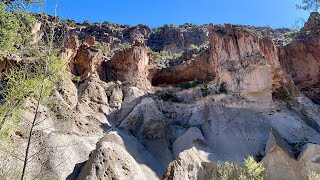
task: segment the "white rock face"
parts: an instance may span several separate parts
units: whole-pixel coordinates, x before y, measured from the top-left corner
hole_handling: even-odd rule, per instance
[[[202,146],[207,146],[205,142],[204,142],[205,140],[200,129],[194,127],[190,127],[187,132],[175,140],[172,146],[173,146],[173,153],[175,158],[179,157],[179,153],[180,153],[193,147]]]
[[[162,177],[163,180],[187,180],[204,179],[205,176],[206,178],[206,169],[205,171],[201,163],[209,161],[208,160],[208,154],[202,151],[197,150],[197,149],[193,147],[187,150],[186,150],[180,154],[179,155],[176,160],[169,164],[168,170]]]
[[[113,133],[114,142],[110,142],[103,140],[98,143],[97,148],[90,156],[90,160],[86,163],[81,172],[78,178],[80,180],[94,180],[99,179],[103,180],[114,179],[124,180],[129,179],[140,179],[144,180],[151,179],[159,179],[156,175],[149,167],[144,165],[140,165],[129,153],[126,149],[126,144],[123,143],[121,137]],[[144,160],[148,159],[148,157],[144,157],[140,156]]]
[[[315,144],[309,144],[311,143],[307,144],[303,147],[303,151],[301,152],[299,158],[298,157],[302,170],[302,174],[304,177],[308,175],[311,172],[320,172],[320,146]]]
[[[289,179],[302,179],[301,170],[301,169],[298,163],[294,158],[291,151],[289,146],[280,136],[276,131],[272,131],[270,134],[265,150],[266,155],[262,161],[266,168],[266,174],[268,174],[270,179],[278,179],[282,180]]]

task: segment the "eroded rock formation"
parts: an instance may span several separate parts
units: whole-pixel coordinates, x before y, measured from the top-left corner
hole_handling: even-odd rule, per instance
[[[320,74],[320,59],[319,57],[320,53],[319,46],[320,48],[319,28],[320,28],[318,19],[320,15],[317,13],[312,13],[308,21],[303,29],[297,36],[293,38],[292,42],[285,46],[280,48],[279,55],[282,66],[285,71],[291,75],[297,87],[316,103],[320,104],[320,84],[319,80]]]
[[[91,36],[89,36],[84,40],[83,44],[79,46],[78,39],[74,36],[70,36],[72,37],[68,38],[65,44],[63,57],[64,56],[69,62],[69,68],[72,74],[76,76],[79,76],[81,80],[83,80],[96,73],[97,74],[101,75],[102,74],[103,62],[107,60],[107,58],[105,54],[95,47],[94,46],[95,42],[95,38]]]
[[[266,168],[266,174],[272,179],[305,179],[310,171],[320,173],[320,108],[307,97],[317,102],[319,79],[318,38],[312,15],[302,32],[310,30],[310,34],[300,34],[290,43],[284,46],[277,46],[270,36],[284,37],[280,31],[228,24],[211,26],[207,28],[195,30],[193,25],[183,30],[167,25],[155,35],[152,29],[142,25],[133,28],[119,25],[82,24],[83,29],[72,28],[63,48],[63,57],[68,60],[71,77],[79,76],[80,81],[73,83],[70,77],[59,83],[58,88],[52,92],[51,100],[56,105],[52,107],[41,106],[39,116],[47,120],[40,122],[35,131],[32,154],[47,149],[38,159],[31,159],[28,171],[28,177],[34,177],[56,179],[106,180],[111,179],[155,179],[178,180],[211,179],[216,176],[220,163],[227,161],[240,163],[250,155],[263,163]],[[194,43],[198,45],[209,44],[209,47],[186,51],[178,61],[170,63],[167,67],[154,65],[154,62],[149,62],[150,50],[147,46],[151,43],[161,50],[179,51]],[[35,112],[35,99],[29,98],[24,105],[24,122],[21,129],[13,139],[18,143],[21,149],[25,148],[28,127]],[[108,46],[110,58],[97,47],[98,43],[103,46]],[[132,46],[119,48],[124,40],[133,41]],[[3,62],[2,70],[9,69],[8,60]],[[201,35],[194,38],[194,33]],[[308,95],[301,94],[300,90]]]
[[[135,41],[132,47],[123,50],[115,53],[113,57],[110,62],[111,63],[111,67],[112,75],[111,79],[116,80],[122,81],[136,86],[142,88],[146,88],[147,90],[150,86],[150,82],[147,79],[149,71],[148,68],[149,58],[148,54],[148,50],[144,43],[140,41]]]
[[[148,45],[153,49],[157,51],[165,50],[167,51],[180,52],[189,48],[191,44],[198,46],[202,46],[206,45],[208,41],[208,37],[207,26],[203,25],[204,26],[199,26],[192,24],[187,24],[189,23],[177,27],[173,25],[164,25],[163,27],[156,29],[155,33],[151,34],[149,39],[148,41]]]
[[[267,37],[262,37],[258,34],[245,27],[228,25],[222,26],[215,26],[211,25],[209,29],[210,43],[209,49],[202,52],[199,56],[174,66],[159,70],[155,74],[152,80],[152,85],[167,84],[175,84],[187,81],[198,80],[216,80],[218,85],[225,84],[227,89],[232,92],[242,94],[259,93],[270,101],[272,94],[289,95],[293,95],[297,93],[291,79],[281,68],[277,52],[277,48],[273,42]]]

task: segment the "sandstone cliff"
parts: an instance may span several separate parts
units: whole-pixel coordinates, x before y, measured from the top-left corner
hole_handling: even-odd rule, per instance
[[[102,24],[77,24],[73,27],[65,26],[67,38],[63,40],[62,56],[67,60],[71,78],[79,77],[78,83],[68,79],[60,84],[58,89],[53,92],[51,97],[56,107],[41,106],[41,117],[47,118],[36,127],[32,149],[34,153],[41,152],[40,157],[29,160],[28,177],[89,180],[102,179],[173,179],[210,179],[215,178],[218,165],[226,161],[240,163],[250,155],[265,165],[268,179],[289,179],[298,180],[305,179],[310,171],[320,173],[320,115],[319,98],[320,72],[318,24],[313,21],[318,14],[312,14],[305,26],[292,40],[289,44],[283,45],[277,41],[289,31],[228,24],[201,26],[185,25],[181,27],[165,26],[157,30],[141,25],[134,27]],[[14,139],[22,150],[26,144],[27,126],[33,119],[35,100],[31,98],[25,103],[23,127]],[[185,51],[180,57],[163,66],[151,61],[150,46],[152,50]],[[23,59],[7,57],[1,64],[1,72],[7,70],[18,61]],[[187,50],[191,44],[203,47],[196,50]],[[131,42],[131,46],[125,47],[122,42]],[[109,48],[107,52],[100,46]],[[11,162],[21,164],[20,160]]]

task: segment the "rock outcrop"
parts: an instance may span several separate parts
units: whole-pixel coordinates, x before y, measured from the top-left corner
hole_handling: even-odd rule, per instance
[[[156,175],[150,168],[150,164],[147,164],[155,160],[143,149],[141,145],[139,146],[137,142],[129,138],[125,139],[126,135],[122,134],[122,137],[116,133],[112,132],[107,135],[98,142],[96,150],[90,154],[90,159],[86,163],[82,169],[81,173],[77,179],[80,180],[101,179],[102,180],[117,179],[121,180],[130,179],[140,179],[144,180],[153,179],[158,179]],[[137,156],[141,157],[141,161],[137,162]],[[135,153],[135,160],[130,153]],[[138,163],[146,163],[149,167],[143,165]],[[129,142],[132,146],[127,147],[128,145]]]
[[[113,80],[117,80],[142,88],[146,89],[150,88],[150,83],[147,78],[149,73],[148,66],[149,61],[148,50],[142,41],[135,41],[132,47],[123,50],[115,53],[110,62],[111,64],[111,69],[112,73],[111,78]]]
[[[302,172],[302,174],[305,178],[311,172],[319,172],[320,170],[320,146],[315,144],[309,143],[305,145],[304,145],[303,149],[298,159],[301,166]]]
[[[239,26],[213,26],[209,29],[210,37],[210,45],[209,49],[200,53],[200,55],[183,63],[159,70],[155,74],[152,78],[152,85],[167,84],[175,84],[188,81],[197,80],[211,80],[215,79],[218,85],[225,85],[228,91],[236,93],[249,95],[253,93],[259,93],[266,102],[270,102],[272,98],[272,94],[277,94],[278,96],[285,95],[289,96],[297,93],[292,80],[281,68],[277,53],[277,49],[273,42],[268,38],[262,38],[256,33],[245,27]]]
[[[156,51],[160,51],[164,50],[167,51],[180,52],[189,49],[190,45],[203,46],[207,45],[208,43],[208,35],[207,26],[203,25],[204,26],[199,26],[192,24],[185,24],[178,27],[177,27],[173,25],[164,25],[163,27],[157,28],[155,32],[151,34],[149,40],[148,39],[148,44],[151,48],[152,49]]]
[[[297,36],[293,38],[292,42],[285,46],[279,49],[279,56],[281,64],[283,68],[287,73],[291,75],[297,87],[311,99],[315,102],[319,104],[320,102],[320,55],[320,49],[319,51],[320,44],[319,31],[320,27],[318,21],[320,14],[316,13],[312,13],[308,21],[305,25],[303,29]]]
[[[299,157],[294,157],[291,148],[281,137],[276,131],[271,131],[265,150],[265,156],[262,161],[266,168],[265,174],[268,174],[268,178],[271,179],[283,180],[288,179],[296,180],[305,179],[312,172],[319,172],[320,165],[319,161],[320,155],[320,146],[315,144],[309,143],[305,144],[302,148]]]
[[[104,75],[103,68],[103,62],[107,60],[107,58],[105,54],[95,47],[94,48],[95,42],[95,38],[91,36],[88,36],[85,40],[82,45],[79,46],[78,39],[74,36],[70,36],[67,40],[65,44],[63,57],[66,58],[69,62],[69,68],[72,74],[76,76],[79,76],[81,80],[83,80],[94,74]]]
[[[131,43],[134,43],[135,40],[146,41],[150,36],[152,32],[152,31],[148,26],[139,24],[139,25],[130,28],[125,32],[124,37],[125,39],[129,39]]]
[[[302,179],[301,169],[298,162],[295,160],[292,154],[291,150],[289,146],[281,137],[276,131],[272,131],[267,142],[265,149],[265,153],[266,155],[262,161],[266,169],[265,171],[269,176],[268,178],[272,179],[276,179],[283,180],[288,179],[297,180]]]
[[[205,51],[198,56],[194,58],[194,60],[185,61],[184,63],[178,65],[165,68],[156,70],[151,78],[151,81],[154,86],[157,86],[163,84],[178,84],[184,82],[196,80],[212,80],[214,79],[216,74],[215,74],[213,66],[213,62],[209,58],[209,51]]]
[[[300,30],[307,31],[318,31],[318,33],[320,23],[319,22],[319,18],[320,14],[317,12],[312,12],[309,17],[307,21],[304,25],[304,27]]]

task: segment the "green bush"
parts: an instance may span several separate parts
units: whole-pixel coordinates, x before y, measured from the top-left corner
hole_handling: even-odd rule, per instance
[[[109,52],[109,48],[107,46],[103,45],[99,42],[96,41],[95,44],[95,46],[99,49],[104,53],[108,53]]]
[[[2,60],[4,55],[7,53],[13,53],[17,52],[17,47],[28,44],[31,41],[32,37],[31,33],[31,29],[33,25],[36,21],[34,17],[29,13],[25,13],[20,10],[16,10],[10,11],[6,10],[6,4],[4,3],[0,3],[0,38],[0,60]]]
[[[244,163],[245,168],[245,172],[240,175],[240,179],[243,180],[262,180],[264,179],[264,175],[263,173],[265,169],[263,166],[263,164],[261,163],[256,162],[252,156],[251,156],[246,159]]]
[[[64,19],[60,20],[61,25],[62,24],[65,24],[69,27],[76,27],[76,22],[75,21],[66,19]]]
[[[210,92],[208,88],[206,84],[202,89],[201,87],[202,96],[205,97],[209,95],[210,93]]]
[[[129,42],[126,42],[122,43],[122,45],[123,49],[127,49],[131,47],[131,44]]]
[[[63,59],[57,55],[58,51],[50,54],[42,54],[42,56],[37,59],[37,63],[33,65],[27,64],[14,67],[9,71],[5,73],[5,77],[3,81],[3,88],[0,93],[3,98],[1,99],[0,112],[0,138],[2,141],[14,133],[17,127],[17,123],[21,119],[20,115],[21,109],[23,104],[28,97],[39,99],[42,85],[42,82],[44,82],[44,87],[41,102],[43,104],[50,104],[49,96],[53,89],[62,81],[64,81],[68,74],[65,61],[61,60]]]
[[[308,173],[308,180],[320,180],[320,174],[315,173],[315,172],[312,171]]]
[[[193,44],[190,44],[189,50],[198,49],[199,49],[199,47]]]
[[[104,25],[110,25],[113,24],[108,21],[105,21],[101,23]]]
[[[149,51],[150,57],[150,59],[156,63],[165,65],[165,60],[171,60],[179,58],[181,55],[180,53],[176,53],[168,51],[164,51],[156,52],[150,49]]]
[[[230,180],[239,179],[239,178],[241,174],[244,169],[240,166],[238,164],[227,162],[224,163],[218,167],[218,177],[222,180]]]
[[[162,58],[159,52],[156,52],[151,50],[149,51],[151,60],[157,63],[161,63],[161,58]]]
[[[252,156],[245,160],[245,161],[242,166],[235,163],[226,162],[219,166],[218,169],[218,178],[222,180],[233,180],[237,179],[242,180],[263,180],[264,178],[264,172],[265,168],[264,168],[262,163],[260,163],[256,162]]]
[[[75,77],[74,76],[72,80],[78,87],[83,81],[83,79],[82,81],[80,76],[76,76]]]

